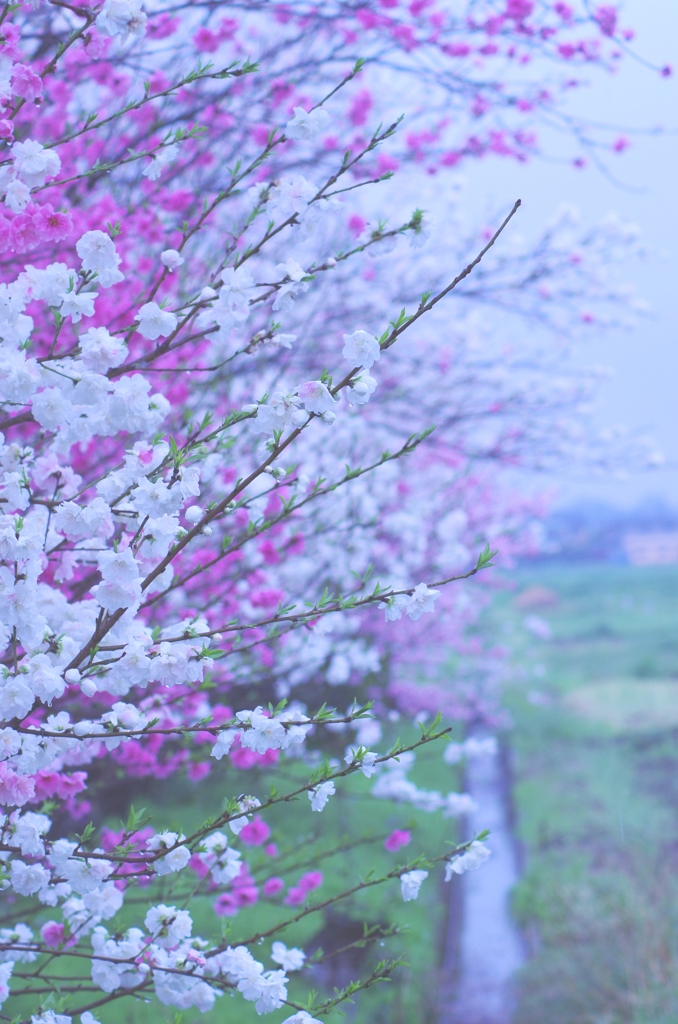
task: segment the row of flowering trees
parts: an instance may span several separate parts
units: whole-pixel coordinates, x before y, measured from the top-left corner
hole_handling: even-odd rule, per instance
[[[442,649],[465,647],[464,630],[477,613],[477,596],[457,583],[484,570],[498,545],[506,556],[529,545],[534,502],[510,496],[502,470],[551,464],[583,447],[575,416],[593,383],[562,371],[568,334],[586,322],[618,318],[622,292],[605,277],[605,264],[637,248],[635,236],[613,220],[582,232],[565,210],[535,243],[512,236],[519,204],[513,198],[487,231],[466,223],[455,168],[478,158],[525,159],[536,151],[538,123],[560,121],[589,153],[623,148],[620,139],[589,135],[563,111],[584,67],[612,68],[629,39],[613,7],[513,0],[452,5],[425,0],[145,3],[135,0],[6,2],[0,14],[0,260],[0,436],[1,860],[0,997],[6,1017],[48,1024],[117,1019],[119,1000],[152,997],[165,1006],[207,1011],[227,992],[293,1024],[310,1024],[393,970],[387,962],[334,996],[309,995],[287,975],[305,969],[305,951],[282,944],[295,922],[375,885],[397,885],[410,901],[438,864],[449,878],[483,862],[488,850],[478,841],[431,852],[314,903],[314,869],[280,898],[287,881],[275,874],[254,885],[244,847],[267,839],[266,814],[289,804],[297,821],[323,810],[350,775],[375,776],[374,796],[458,815],[469,805],[464,795],[423,792],[407,777],[417,750],[450,732],[435,719],[415,742],[380,749],[379,717],[395,704],[414,712],[426,704],[412,691],[413,665],[433,678]],[[154,778],[169,795],[179,777],[197,782],[217,779],[225,801],[196,829],[144,823],[133,809],[118,832],[105,819],[120,779]],[[445,698],[448,714],[470,715],[485,705],[477,685]],[[361,693],[367,679],[375,706],[331,707],[332,691]],[[190,908],[197,895],[212,897],[214,914],[197,935]],[[267,901],[271,923],[248,926],[247,907]],[[239,911],[237,942],[221,932],[220,917]],[[339,729],[348,739],[342,758],[322,756]],[[302,766],[304,778],[290,790],[284,765]],[[585,439],[592,462],[604,457]]]

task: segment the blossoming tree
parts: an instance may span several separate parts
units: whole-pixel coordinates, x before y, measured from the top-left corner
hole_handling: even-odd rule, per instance
[[[0,1000],[37,1024],[115,1019],[119,1000],[152,997],[164,1006],[208,1011],[224,993],[237,993],[259,1013],[279,1010],[290,1024],[311,1024],[394,969],[386,960],[334,996],[309,996],[287,976],[308,967],[306,954],[278,938],[301,920],[372,886],[400,884],[403,900],[412,900],[437,862],[450,880],[488,856],[481,840],[433,851],[316,902],[317,864],[292,886],[282,867],[255,886],[243,849],[269,838],[266,816],[291,805],[297,817],[321,812],[351,774],[375,779],[373,795],[455,815],[469,806],[465,795],[421,791],[407,775],[417,749],[449,733],[436,719],[416,741],[377,751],[379,726],[363,705],[337,711],[325,704],[325,685],[357,685],[390,655],[394,664],[424,647],[419,620],[442,607],[462,625],[474,612],[455,584],[487,567],[496,537],[519,549],[527,504],[508,500],[498,469],[562,457],[568,431],[553,440],[553,420],[578,406],[587,389],[577,380],[554,381],[547,349],[496,349],[495,328],[472,311],[481,302],[565,333],[587,308],[615,308],[618,295],[599,273],[600,252],[626,252],[636,241],[615,223],[581,233],[563,216],[535,246],[512,242],[493,260],[520,203],[512,201],[481,240],[457,216],[452,169],[481,156],[523,160],[535,150],[538,121],[559,119],[591,153],[623,147],[566,119],[561,102],[581,65],[611,66],[629,35],[617,30],[615,9],[515,0],[467,4],[459,14],[431,1],[224,3],[33,2],[4,5],[0,14],[1,160],[0,451],[1,875],[7,901],[0,932]],[[185,830],[148,823],[129,805],[118,832],[105,819],[121,777],[204,780],[219,778],[225,800],[202,824]],[[451,195],[441,236],[416,204],[428,181]],[[198,896],[211,900],[206,934],[195,935],[192,904]],[[342,757],[323,758],[327,735],[348,734]],[[239,910],[238,942],[223,933],[220,919]],[[269,923],[246,925],[251,905],[270,910]],[[561,80],[544,87],[545,61],[562,70]],[[395,171],[402,190],[389,203],[385,182]],[[295,765],[296,785],[285,785],[284,765]]]

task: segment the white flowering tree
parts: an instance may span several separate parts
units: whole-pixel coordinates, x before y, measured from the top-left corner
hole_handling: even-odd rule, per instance
[[[292,807],[294,820],[320,813],[352,774],[374,780],[372,795],[453,816],[469,808],[465,794],[424,791],[408,777],[417,750],[451,731],[436,718],[415,741],[379,749],[382,729],[368,706],[328,707],[325,688],[377,680],[387,660],[406,677],[432,646],[420,627],[443,609],[433,647],[453,643],[476,612],[457,584],[487,568],[499,537],[507,554],[531,542],[524,528],[531,503],[511,499],[501,482],[502,468],[552,462],[579,442],[574,431],[553,421],[579,408],[587,386],[554,377],[547,343],[509,353],[493,321],[473,312],[481,304],[559,331],[618,306],[618,293],[602,276],[601,258],[637,244],[618,224],[580,233],[564,215],[535,246],[509,241],[514,200],[480,241],[460,217],[451,167],[479,157],[526,158],[535,148],[535,124],[557,116],[577,65],[609,65],[621,45],[613,7],[579,11],[564,3],[468,3],[460,15],[429,2],[202,3],[141,6],[136,0],[4,4],[0,13],[1,188],[0,411],[1,882],[6,900],[0,931],[0,999],[9,1018],[47,1024],[119,1019],[120,1001],[152,998],[164,1006],[208,1012],[227,992],[292,1024],[316,1022],[395,969],[385,960],[333,995],[308,993],[306,952],[283,943],[299,922],[375,886],[399,885],[403,900],[412,901],[436,864],[448,879],[482,863],[489,852],[480,839],[434,851],[319,898],[317,863],[291,886],[284,865],[255,884],[243,850],[268,838],[267,816]],[[127,797],[141,778],[154,778],[169,797],[178,778],[198,783],[210,776],[226,798],[196,827],[144,820]],[[422,165],[450,196],[438,229],[416,205],[426,193]],[[564,65],[558,89],[516,71],[543,57]],[[105,818],[122,786],[125,822],[117,832]],[[404,187],[389,208],[383,183],[397,171]],[[191,911],[199,898],[211,907],[200,935]],[[580,134],[591,151],[620,142]],[[239,910],[237,942],[220,924]],[[325,755],[342,732],[342,757]],[[393,703],[381,686],[375,709]],[[387,850],[405,844],[394,831]]]

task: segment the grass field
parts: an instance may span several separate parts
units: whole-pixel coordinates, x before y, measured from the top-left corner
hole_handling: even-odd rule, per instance
[[[522,979],[518,1024],[673,1024],[678,1018],[678,688],[678,570],[595,566],[580,568],[542,568],[510,575],[515,590],[496,599],[487,626],[509,643],[515,655],[516,674],[505,695],[514,723],[510,736],[515,765],[514,797],[518,835],[524,851],[524,876],[514,895],[514,907],[532,954]]]

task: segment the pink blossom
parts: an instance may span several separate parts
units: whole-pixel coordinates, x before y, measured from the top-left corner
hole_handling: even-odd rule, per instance
[[[297,884],[299,888],[307,892],[309,892],[321,886],[323,882],[323,873],[320,871],[311,871],[302,876],[299,880]]]
[[[214,911],[219,916],[235,916],[238,912],[239,906],[233,894],[229,892],[225,892],[218,897],[214,905]]]
[[[35,798],[35,783],[33,778],[15,773],[5,762],[0,762],[0,806],[11,807],[22,806]]]
[[[562,2],[557,2],[554,6],[554,11],[565,21],[570,21],[573,17],[574,12],[572,8],[569,4]]]
[[[270,897],[275,895],[284,889],[284,881],[280,878],[276,877],[272,877],[267,879],[263,886],[264,895]]]
[[[352,235],[356,238],[360,236],[367,226],[367,221],[362,217],[354,213],[348,220],[348,228]]]
[[[39,244],[40,236],[31,214],[24,212],[15,216],[11,223],[11,245],[14,250],[18,252],[24,252],[34,248]]]
[[[168,13],[164,13],[152,18],[149,22],[147,28],[147,33],[151,38],[160,40],[170,36],[179,28],[180,20],[178,17],[174,17]]]
[[[289,888],[287,895],[285,896],[284,903],[290,906],[297,906],[303,904],[306,900],[308,894],[307,890],[298,886],[294,886]]]
[[[0,36],[0,52],[5,56],[15,61],[20,59],[21,53],[18,44],[20,40],[20,32],[18,26],[6,20],[2,26],[2,33]]]
[[[201,781],[209,775],[211,771],[211,765],[208,763],[193,762],[188,766],[187,773],[188,777],[192,782],[197,783]]]
[[[457,57],[461,57],[468,56],[471,52],[471,47],[468,43],[460,42],[446,44],[442,47],[444,54],[445,52],[448,56]]]
[[[373,105],[373,101],[372,96],[369,90],[363,89],[356,94],[348,111],[348,117],[351,123],[357,127],[365,124],[367,120]]]
[[[41,79],[34,71],[24,64],[18,63],[14,65],[12,72],[12,89],[15,94],[27,100],[32,102],[42,97],[43,88]]]
[[[252,821],[248,822],[240,832],[240,838],[246,845],[255,846],[261,845],[269,838],[271,831],[268,825],[259,816],[255,816]]]
[[[41,937],[46,946],[53,948],[58,948],[63,945],[65,934],[64,924],[51,920],[42,925],[40,932]]]
[[[0,252],[5,251],[10,246],[11,240],[11,221],[5,217],[0,215]]]
[[[58,797],[62,799],[67,799],[83,791],[86,787],[87,773],[82,771],[77,771],[70,774],[42,770],[34,776],[36,798],[43,800]]]
[[[610,5],[604,5],[597,8],[594,14],[594,19],[598,24],[602,33],[607,36],[613,36],[616,28],[617,20],[617,11],[615,7]]]
[[[53,210],[52,204],[46,203],[34,210],[32,217],[34,227],[41,239],[47,241],[58,241],[67,237],[72,229],[72,219],[70,213]]]
[[[199,878],[203,878],[209,874],[210,868],[198,854],[193,854],[189,860],[188,865],[196,874]]]
[[[407,830],[400,830],[396,829],[387,837],[384,843],[384,848],[390,852],[394,852],[410,843],[411,839],[411,833]]]
[[[532,14],[534,7],[534,0],[507,0],[507,4],[505,12],[505,16],[520,22]]]
[[[258,888],[254,885],[242,885],[233,889],[232,894],[236,907],[239,908],[252,905],[258,901],[259,895]]]
[[[218,49],[220,42],[219,36],[203,26],[202,27],[194,34],[193,41],[197,49],[202,52],[213,53]]]
[[[229,754],[231,761],[236,768],[243,770],[249,769],[259,762],[259,756],[252,750],[242,747],[238,738],[237,738],[232,747]]]

